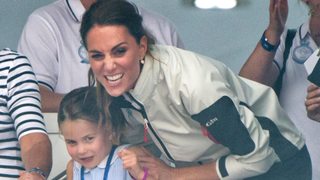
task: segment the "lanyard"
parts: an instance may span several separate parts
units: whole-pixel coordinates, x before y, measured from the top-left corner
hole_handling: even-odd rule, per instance
[[[111,161],[114,153],[117,146],[115,145],[113,145],[107,161],[106,167],[104,173],[104,178],[102,179],[107,180],[108,178],[108,174],[110,167]],[[83,165],[81,168],[81,180],[84,180],[84,171],[85,167]]]

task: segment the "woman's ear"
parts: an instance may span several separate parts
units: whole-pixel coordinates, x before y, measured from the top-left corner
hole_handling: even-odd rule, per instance
[[[140,49],[140,60],[141,60],[145,57],[147,49],[148,43],[147,42],[147,38],[148,37],[144,36],[140,39],[140,45],[139,43]]]

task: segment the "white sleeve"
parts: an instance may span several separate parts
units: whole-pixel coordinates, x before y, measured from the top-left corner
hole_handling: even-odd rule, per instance
[[[59,64],[57,56],[57,42],[55,34],[53,28],[47,20],[43,17],[37,14],[31,14],[23,30],[19,43],[18,48],[18,52],[23,54],[27,56],[33,68],[40,85],[44,85],[53,91],[56,84],[59,70]]]
[[[226,156],[219,158],[217,162],[217,172],[221,179],[242,179],[248,177],[255,176],[268,171],[269,169],[278,158],[274,150],[269,145],[269,132],[262,128],[255,114],[245,105],[246,100],[243,96],[243,91],[248,90],[252,93],[256,92],[248,87],[243,88],[242,83],[230,70],[220,63],[215,63],[214,66],[208,62],[203,60],[201,56],[190,54],[176,55],[175,57],[183,56],[177,66],[170,64],[169,71],[177,73],[172,75],[172,81],[168,86],[174,89],[179,89],[179,96],[174,96],[181,98],[183,105],[194,120],[199,122],[201,126],[206,127],[213,138],[209,138],[216,143],[220,143],[225,147],[230,148],[230,154]],[[261,85],[260,91],[272,92],[270,88]],[[268,104],[264,104],[264,108],[268,108]],[[274,92],[272,98],[276,100]],[[271,112],[275,108],[269,108]]]

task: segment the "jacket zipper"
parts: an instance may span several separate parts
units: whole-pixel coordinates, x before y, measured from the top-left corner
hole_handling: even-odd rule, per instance
[[[144,139],[146,142],[147,138],[146,140],[146,135],[147,129],[150,129],[151,131],[158,141],[166,154],[169,159],[174,160],[168,151],[164,144],[159,137],[155,132],[152,126],[151,125],[146,113],[146,112],[143,105],[139,102],[129,93],[126,94],[134,101],[134,102],[140,106],[141,110],[135,109],[141,113],[144,119],[144,127],[145,135]]]

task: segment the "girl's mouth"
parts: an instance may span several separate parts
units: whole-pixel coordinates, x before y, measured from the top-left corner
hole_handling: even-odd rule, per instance
[[[91,157],[81,158],[80,159],[81,161],[85,163],[89,163],[93,160],[93,156],[89,156]]]

